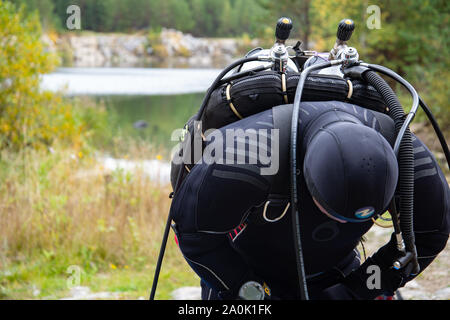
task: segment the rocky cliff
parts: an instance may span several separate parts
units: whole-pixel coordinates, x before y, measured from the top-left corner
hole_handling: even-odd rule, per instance
[[[229,39],[197,38],[173,29],[163,29],[159,34],[112,34],[90,33],[81,34],[69,33],[59,36],[46,35],[42,38],[47,44],[50,50],[59,52],[63,58],[63,64],[67,66],[82,67],[102,67],[119,66],[123,67],[144,66],[173,67],[222,67],[244,53],[249,49],[258,45],[257,41],[245,38]]]

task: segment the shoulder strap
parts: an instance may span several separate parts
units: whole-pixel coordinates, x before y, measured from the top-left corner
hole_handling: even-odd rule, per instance
[[[290,132],[293,107],[291,103],[290,105],[283,105],[272,108],[274,128],[279,130],[279,168],[278,172],[275,176],[270,190],[270,194],[289,197],[290,184],[289,173],[290,170],[289,159]]]
[[[393,148],[396,139],[395,126],[394,121],[387,115],[379,112],[373,111],[372,112],[373,114],[380,126],[380,133],[391,145]]]

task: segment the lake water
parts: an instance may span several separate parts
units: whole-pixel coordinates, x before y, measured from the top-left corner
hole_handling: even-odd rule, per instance
[[[196,93],[205,92],[215,78],[221,71],[217,69],[183,69],[129,68],[60,68],[56,72],[43,76],[42,81],[42,88],[53,91],[62,90],[68,95],[170,95]]]
[[[88,96],[97,103],[105,106],[110,118],[110,124],[115,135],[140,139],[150,143],[164,156],[164,166],[160,169],[157,164],[152,162],[144,162],[143,166],[150,176],[156,171],[163,171],[163,180],[167,181],[167,173],[169,169],[167,163],[171,150],[176,143],[171,140],[171,134],[176,129],[182,128],[186,122],[199,108],[205,93],[220,71],[216,69],[160,69],[128,68],[60,68],[56,72],[42,76],[42,88],[51,91],[63,91],[67,96],[81,97]],[[101,157],[105,165],[112,169],[121,168],[127,170],[135,167],[135,163],[119,158],[125,155],[115,154],[114,158],[107,155]],[[112,141],[104,141],[105,150]],[[137,122],[142,125],[136,128]]]
[[[170,141],[171,134],[175,129],[182,128],[188,118],[194,114],[199,108],[205,92],[220,72],[218,69],[178,69],[132,68],[60,68],[56,72],[42,76],[42,88],[51,91],[61,91],[70,96],[89,96],[93,100],[104,105],[110,114],[116,130],[122,135],[141,138],[149,142],[158,148],[170,149],[175,144]],[[144,125],[137,129],[134,125],[138,122]]]

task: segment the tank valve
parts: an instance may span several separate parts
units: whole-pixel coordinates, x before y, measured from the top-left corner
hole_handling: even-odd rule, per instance
[[[292,20],[286,17],[283,17],[278,20],[275,33],[276,41],[274,45],[270,51],[270,58],[273,63],[273,70],[280,72],[285,73],[289,59],[289,55],[287,49],[285,45],[286,40],[288,39],[293,26],[292,24]]]
[[[337,33],[337,38],[334,46],[329,55],[329,60],[336,60],[340,58],[340,56],[345,48],[347,48],[347,42],[351,37],[355,28],[355,25],[352,19],[344,19],[339,23]]]
[[[276,27],[275,35],[278,43],[283,43],[283,45],[288,38],[289,38],[293,25],[292,26],[292,22],[291,18],[283,17],[278,20]]]
[[[359,60],[359,56],[358,52],[355,48],[351,47],[346,47],[340,56],[341,59],[343,59],[343,67],[346,67],[351,65],[355,63]]]
[[[343,42],[350,40],[350,39],[355,28],[355,26],[354,22],[350,19],[344,19],[339,23],[338,28],[337,35],[337,39]]]

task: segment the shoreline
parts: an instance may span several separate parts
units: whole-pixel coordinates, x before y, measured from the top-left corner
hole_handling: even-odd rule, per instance
[[[93,95],[174,95],[202,93],[206,91],[215,78],[220,73],[220,69],[202,69],[198,68],[192,69],[158,68],[103,68],[94,67],[90,68],[60,68],[49,74],[41,75],[41,85],[42,89],[54,92],[62,92],[68,96]]]

